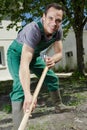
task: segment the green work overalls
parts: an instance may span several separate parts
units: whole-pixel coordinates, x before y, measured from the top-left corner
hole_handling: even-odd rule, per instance
[[[23,45],[19,43],[15,40],[14,40],[11,45],[10,45],[8,50],[7,53],[7,59],[8,67],[13,79],[13,88],[11,93],[10,94],[11,100],[14,101],[23,101],[24,99],[24,94],[19,78],[19,72],[20,60],[21,56],[22,48]],[[55,35],[54,33],[53,38],[46,42],[44,39],[44,34],[43,36],[44,32],[43,27],[40,21],[38,22],[37,23],[41,31],[42,35],[41,41],[37,46],[35,50],[34,56],[30,64],[30,69],[35,75],[36,73],[36,76],[40,78],[40,77],[45,66],[45,62],[44,61],[40,56],[40,52],[45,49],[54,42],[55,42],[56,38],[55,39]],[[49,91],[56,91],[58,89],[59,85],[58,78],[53,71],[54,70],[49,69],[47,73],[46,77],[44,81],[44,83],[48,88]]]

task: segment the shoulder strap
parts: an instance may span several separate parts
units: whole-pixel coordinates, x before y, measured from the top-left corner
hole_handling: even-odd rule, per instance
[[[36,21],[36,22],[38,25],[41,32],[42,36],[44,36],[44,29],[42,24],[40,20]],[[53,33],[52,38],[55,38],[57,34],[57,31]]]
[[[42,24],[40,20],[39,20],[35,23],[37,23],[39,27],[42,34],[44,34],[44,29]]]

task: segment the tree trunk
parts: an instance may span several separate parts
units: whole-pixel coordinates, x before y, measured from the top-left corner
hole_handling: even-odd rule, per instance
[[[77,31],[75,31],[76,42],[77,52],[77,67],[78,73],[79,71],[81,75],[84,75],[85,73],[84,60],[84,54],[83,41],[83,29],[79,28],[81,29]]]

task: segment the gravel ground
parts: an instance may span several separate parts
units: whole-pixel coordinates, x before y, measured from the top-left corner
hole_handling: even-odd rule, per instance
[[[86,81],[85,84],[80,83],[80,85],[77,84],[77,82],[72,85],[71,82],[69,83],[68,84],[69,80],[68,81],[67,79],[65,84],[63,79],[63,82],[60,82],[61,87],[62,91],[60,91],[64,94],[61,94],[64,102],[67,106],[67,103],[71,103],[74,99],[74,102],[78,100],[79,102],[80,100],[79,104],[74,104],[78,106],[77,107],[76,110],[71,112],[67,112],[56,114],[54,112],[54,106],[53,106],[49,96],[47,92],[48,91],[41,90],[38,97],[38,103],[37,107],[33,113],[32,112],[32,117],[29,119],[26,130],[87,130],[87,85]],[[10,100],[8,95],[0,95],[0,130],[11,130],[13,126],[12,119],[12,114],[10,113],[7,114],[6,112],[6,108],[7,110],[9,109],[8,107],[10,104]],[[36,88],[33,86],[36,86],[36,82],[35,85],[33,82],[32,87],[32,88]],[[7,104],[7,108],[3,107],[3,105],[6,106]],[[33,91],[35,89],[32,89],[32,93]],[[69,95],[66,94],[69,93]],[[67,89],[64,89],[65,88]],[[3,108],[5,109],[2,109]]]
[[[54,107],[38,106],[32,114],[32,116],[29,120],[27,126],[27,130],[87,130],[87,102],[85,102],[77,106],[76,110],[72,112],[67,112],[56,114],[54,112]],[[13,125],[12,122],[12,115],[11,113],[7,114],[5,113],[7,112],[0,111],[0,130],[11,130]]]

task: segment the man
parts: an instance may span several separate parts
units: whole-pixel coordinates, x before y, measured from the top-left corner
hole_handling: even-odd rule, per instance
[[[44,82],[48,88],[49,91],[54,103],[55,107],[55,112],[61,112],[72,109],[72,107],[66,106],[63,103],[62,105],[61,95],[60,97],[59,87],[58,78],[52,70],[51,68],[55,65],[55,63],[60,61],[62,57],[62,31],[61,26],[63,15],[64,12],[62,7],[59,5],[55,3],[51,3],[53,4],[48,5],[42,17],[39,21],[35,22],[34,21],[29,24],[28,24],[19,32],[17,37],[10,46],[8,50],[7,56],[8,60],[8,64],[9,70],[13,78],[13,89],[10,95],[12,103],[12,109],[14,126],[14,130],[17,130],[23,115],[23,109],[26,113],[26,110],[28,110],[32,101],[32,96],[30,86],[30,69],[34,73],[40,78],[42,72],[46,65],[47,65],[49,69],[48,71],[45,79]],[[53,44],[54,49],[55,53],[53,56],[45,58],[45,63],[44,61],[40,56],[40,52],[48,47]],[[33,108],[34,109],[37,101],[35,101]]]

